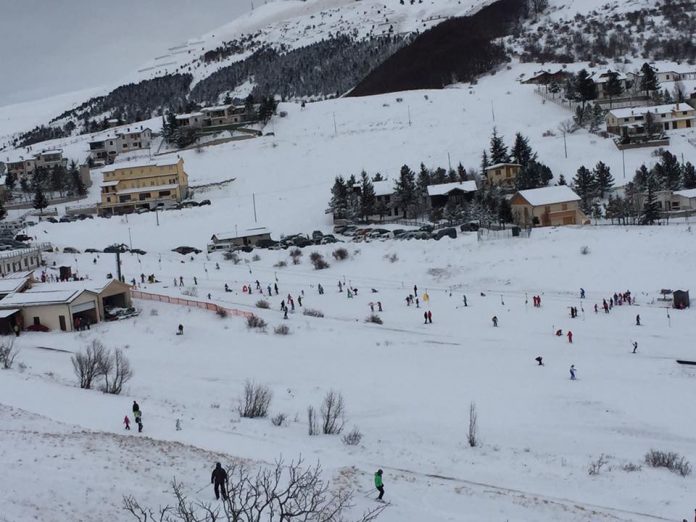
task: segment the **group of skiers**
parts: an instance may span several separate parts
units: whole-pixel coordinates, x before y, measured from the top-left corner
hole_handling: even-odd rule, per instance
[[[138,433],[142,432],[143,428],[142,417],[142,412],[137,402],[133,401],[132,409],[133,415],[135,421],[138,426]],[[130,418],[126,415],[123,422],[126,430],[130,430]]]

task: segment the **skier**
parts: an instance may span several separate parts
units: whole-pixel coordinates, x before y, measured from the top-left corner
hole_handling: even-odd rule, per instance
[[[175,427],[177,431],[181,431],[182,429],[182,424],[181,419],[177,418],[176,420]]]
[[[198,286],[196,285],[198,284],[197,282],[197,277],[195,276],[193,277],[194,281],[194,285]]]
[[[535,358],[536,362],[537,360],[538,366],[543,366],[543,360],[542,356],[539,356]]]
[[[279,294],[278,290],[278,286],[277,283],[274,283],[274,288],[276,296],[277,295]]]
[[[463,301],[464,307],[467,307],[468,306],[467,302],[467,298],[466,295],[463,295]]]
[[[638,344],[637,341],[634,341],[633,344],[633,349],[632,353],[634,354],[637,353]]]
[[[369,305],[371,312],[374,313],[374,303],[372,302],[370,302]]]
[[[382,306],[381,300],[377,302],[378,307],[378,311],[381,312],[383,311]]]
[[[431,311],[428,311],[427,314],[428,321],[431,325],[432,323],[432,315]]]
[[[207,296],[208,300],[211,300],[211,293],[208,293]]]
[[[379,495],[377,499],[377,500],[381,501],[383,498],[384,493],[383,478],[382,480],[383,471],[384,470],[380,469],[375,473],[374,477],[374,481],[376,489],[379,491]]]
[[[497,327],[498,325],[498,320],[497,316],[493,316],[492,321],[494,327]]]
[[[20,336],[20,329],[19,324],[15,323],[13,327],[13,330],[17,338],[18,337]]]
[[[214,470],[211,476],[211,484],[214,484],[214,492],[217,500],[219,500],[221,494],[223,499],[223,500],[227,500],[227,496],[226,485],[228,478],[226,471],[222,467],[220,462],[217,462]]]
[[[417,290],[417,286],[415,284],[414,287],[414,296],[417,296],[418,294]]]
[[[130,430],[130,420],[128,416],[126,415],[124,418],[123,422],[126,430]]]
[[[580,298],[583,299],[585,298],[585,290],[582,288],[580,288]]]
[[[427,311],[424,311],[424,324],[427,324],[428,322],[428,316]]]
[[[573,340],[573,335],[572,331],[568,330],[570,331],[567,332],[568,342],[572,344]]]
[[[184,286],[183,279],[183,278],[181,275],[179,278],[179,282],[180,286]]]
[[[343,287],[341,282],[339,279],[338,284],[338,288],[340,293],[341,292],[343,291]]]
[[[301,306],[302,306],[302,296],[298,296],[298,305]]]
[[[636,316],[636,326],[640,326],[641,325],[640,320],[640,316],[638,313]]]
[[[319,295],[323,295],[324,292],[323,287],[321,284],[318,284],[318,291]]]
[[[229,288],[228,284],[226,283],[225,282],[224,288],[225,292],[229,292],[230,291]]]
[[[268,285],[267,288],[268,293],[269,297],[272,295],[272,290],[270,285]]]
[[[288,319],[288,309],[286,306],[284,309],[284,319]]]
[[[138,428],[138,432],[141,433],[143,429],[142,416],[142,412],[139,408],[138,411],[134,413],[135,419],[136,424],[137,422]]]
[[[570,372],[570,379],[572,380],[576,380],[576,372],[577,370],[574,365],[571,365],[569,372]]]
[[[416,308],[419,308],[419,299],[417,296],[415,299],[416,304]]]
[[[135,417],[137,412],[140,411],[140,408],[137,402],[135,401],[133,401],[132,411]]]
[[[178,326],[178,330],[177,335],[183,335],[183,332],[184,328],[182,324],[179,324]]]

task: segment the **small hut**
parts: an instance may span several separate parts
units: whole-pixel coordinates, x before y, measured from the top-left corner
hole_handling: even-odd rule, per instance
[[[673,293],[673,307],[679,309],[684,309],[689,307],[690,305],[689,291],[679,290],[675,290]]]

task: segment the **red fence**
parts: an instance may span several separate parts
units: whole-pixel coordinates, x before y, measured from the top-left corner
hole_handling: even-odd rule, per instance
[[[236,309],[223,307],[213,303],[180,298],[170,296],[139,291],[140,290],[131,290],[131,294],[133,298],[138,299],[154,301],[172,304],[199,308],[216,312],[224,311],[229,315],[247,318],[254,315],[253,313]]]

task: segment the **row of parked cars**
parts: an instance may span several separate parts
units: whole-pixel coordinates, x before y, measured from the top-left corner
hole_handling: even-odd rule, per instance
[[[444,237],[457,238],[457,229],[449,226],[437,228],[432,225],[426,225],[414,230],[398,229],[390,230],[382,228],[364,227],[359,227],[356,225],[341,225],[334,227],[334,232],[346,236],[351,237],[353,242],[359,242],[375,240],[384,240],[391,239],[404,240],[419,239],[423,240],[432,239],[438,240]],[[479,227],[473,223],[460,226],[460,231],[474,231]]]

